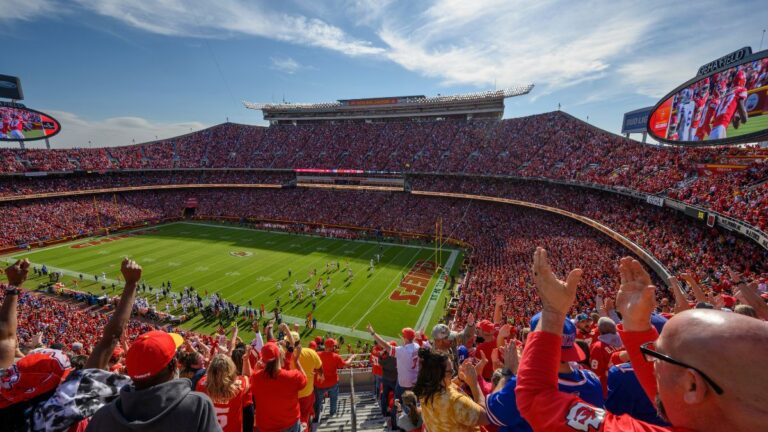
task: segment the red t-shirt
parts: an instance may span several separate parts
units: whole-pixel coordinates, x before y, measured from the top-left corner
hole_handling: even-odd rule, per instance
[[[379,363],[379,359],[382,351],[378,344],[371,353],[370,357],[370,361],[372,365],[372,371],[373,375],[381,377],[383,373],[382,367]]]
[[[249,382],[248,378],[238,375],[238,379],[241,383],[241,390],[237,395],[225,403],[218,403],[214,402],[214,406],[218,423],[224,432],[240,432],[243,428],[243,408],[251,404]],[[205,374],[198,382],[196,386],[196,391],[208,394],[206,386],[207,378]]]
[[[621,351],[624,347],[616,347],[603,342],[597,339],[590,347],[590,366],[593,372],[600,378],[603,388],[604,395],[607,395],[607,382],[608,372],[611,366],[611,357],[614,352]]]
[[[329,352],[323,351],[317,353],[321,359],[324,376],[324,380],[316,385],[321,388],[328,388],[333,386],[338,383],[339,379],[338,373],[338,369],[346,366],[347,362],[342,359],[341,356],[334,352]]]
[[[481,359],[480,352],[484,352],[486,357],[488,361],[485,366],[482,373],[482,377],[486,380],[490,380],[492,376],[494,369],[491,361],[492,357],[493,350],[496,349],[496,341],[495,339],[492,341],[485,341],[478,345],[477,346],[474,355],[476,358]]]
[[[299,408],[298,393],[307,383],[307,377],[298,370],[292,370],[280,369],[276,377],[272,378],[267,374],[266,370],[262,370],[253,375],[251,381],[251,387],[256,409],[255,422],[261,432],[278,432],[295,424],[299,419],[300,412]]]

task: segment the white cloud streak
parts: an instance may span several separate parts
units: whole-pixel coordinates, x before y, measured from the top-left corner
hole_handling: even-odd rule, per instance
[[[278,57],[280,58],[270,57],[271,64],[270,68],[288,74],[293,74],[300,70],[303,66],[291,57]]]
[[[0,22],[6,20],[30,20],[46,13],[51,13],[56,10],[56,6],[53,1],[47,0],[3,0],[0,6]]]
[[[77,0],[80,5],[96,13],[116,19],[135,27],[158,34],[172,36],[203,37],[225,37],[239,35],[257,36],[295,44],[323,48],[339,52],[349,56],[381,54],[384,50],[367,41],[354,38],[338,27],[325,22],[319,19],[276,11],[269,8],[274,3],[239,0],[219,0],[214,2],[205,0]]]
[[[60,133],[50,139],[52,148],[93,147],[108,147],[126,145],[149,141],[154,141],[156,136],[160,139],[173,137],[185,134],[210,126],[199,122],[155,122],[139,117],[114,117],[101,120],[88,120],[70,112],[50,110],[42,110],[49,113],[61,123],[62,129]],[[44,140],[27,142],[27,147],[37,147],[44,146]]]

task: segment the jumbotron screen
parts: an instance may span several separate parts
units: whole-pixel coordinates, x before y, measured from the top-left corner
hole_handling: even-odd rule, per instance
[[[656,106],[649,119],[648,130],[653,138],[663,142],[680,143],[717,144],[732,142],[745,142],[751,139],[768,135],[768,56],[761,57],[700,78],[677,89],[668,95]]]
[[[61,129],[59,122],[49,115],[17,104],[4,104],[0,106],[0,141],[28,141],[42,139],[50,137],[58,133]]]

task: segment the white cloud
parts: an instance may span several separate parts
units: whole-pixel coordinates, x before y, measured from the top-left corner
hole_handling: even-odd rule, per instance
[[[293,74],[302,68],[302,65],[297,62],[297,61],[290,57],[281,57],[279,58],[271,57],[271,69],[277,70],[289,74]]]
[[[653,18],[640,16],[626,4],[618,5],[605,4],[599,7],[587,8],[580,3],[562,3],[543,1],[527,4],[498,0],[475,1],[439,0],[410,20],[399,16],[384,15],[379,35],[389,48],[387,55],[389,59],[412,71],[442,80],[444,85],[505,86],[533,82],[540,85],[539,91],[570,86],[576,83],[598,78],[612,66],[612,61],[629,50],[646,32],[654,22]]]
[[[47,13],[52,13],[57,11],[57,6],[51,0],[3,0],[0,10],[0,21],[17,19],[24,20],[28,20]]]
[[[160,139],[173,137],[189,133],[210,126],[199,122],[179,122],[173,123],[155,122],[139,117],[114,117],[101,120],[91,120],[82,118],[75,114],[70,112],[50,110],[42,110],[49,113],[61,123],[62,129],[59,134],[50,139],[52,148],[93,147],[107,147],[125,145],[155,140],[155,136]],[[44,146],[44,140],[27,142],[27,147],[37,147]]]
[[[276,11],[268,8],[275,3],[238,0],[184,0],[76,0],[84,7],[96,13],[116,19],[143,30],[163,35],[197,37],[224,37],[236,35],[252,35],[302,45],[325,48],[351,56],[378,54],[384,50],[367,41],[354,38],[338,27],[327,23],[319,19]]]

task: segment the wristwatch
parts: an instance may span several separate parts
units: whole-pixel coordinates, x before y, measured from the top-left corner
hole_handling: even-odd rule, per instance
[[[510,377],[514,375],[514,374],[510,368],[504,367],[501,371],[502,376],[506,377]]]
[[[7,295],[11,295],[18,294],[18,287],[13,285],[7,285],[5,289],[5,294]]]

